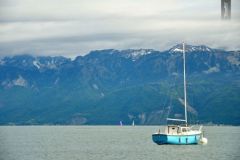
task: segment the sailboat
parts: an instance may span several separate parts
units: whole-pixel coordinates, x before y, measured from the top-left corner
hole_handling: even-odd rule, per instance
[[[132,124],[132,126],[135,126],[135,123],[133,119]]]
[[[168,125],[166,126],[164,131],[162,132],[161,133],[160,128],[157,133],[152,134],[152,141],[160,145],[163,144],[185,145],[188,144],[200,144],[198,143],[206,144],[208,139],[203,136],[202,126],[199,127],[199,129],[193,129],[193,126],[191,126],[188,124],[187,113],[187,97],[186,78],[186,71],[185,60],[185,45],[183,42],[183,63],[184,91],[184,110],[185,112],[184,117],[186,118],[182,119],[179,119],[167,118],[168,121],[182,122],[184,124],[180,125]]]

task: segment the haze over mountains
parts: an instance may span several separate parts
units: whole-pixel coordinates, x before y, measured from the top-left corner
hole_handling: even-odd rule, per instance
[[[179,118],[183,117],[183,109],[182,100],[183,96],[182,53],[182,45],[176,45],[170,49],[162,52],[150,49],[139,49],[117,50],[112,49],[93,51],[84,56],[78,56],[73,60],[63,57],[39,57],[27,55],[23,55],[10,57],[3,57],[0,61],[0,124],[118,124],[120,120],[125,124],[131,124],[132,120],[137,124],[166,124],[166,117]],[[240,51],[227,51],[210,48],[206,46],[193,46],[186,46],[188,100],[189,104],[188,109],[191,123],[206,123],[240,125]]]

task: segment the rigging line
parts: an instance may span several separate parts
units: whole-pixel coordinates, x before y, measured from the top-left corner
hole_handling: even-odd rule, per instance
[[[175,98],[179,97],[178,86],[177,84],[180,82],[178,82],[181,74],[180,73],[179,69],[180,63],[179,65],[180,61],[179,62],[180,58],[179,60],[180,56],[177,52],[176,54],[177,54],[175,58],[176,60],[177,58],[175,67],[176,71],[176,76],[174,77],[173,90],[175,90],[175,92],[173,92],[177,95],[175,95],[176,97]]]
[[[192,122],[196,123],[196,121],[198,118],[198,114],[196,108],[194,108],[196,103],[195,104],[195,100],[193,99],[195,99],[196,91],[194,90],[193,83],[191,83],[193,84],[189,86],[189,90],[191,91],[191,96],[188,98],[191,100],[192,108],[196,110],[196,114],[190,114],[191,117],[188,119],[193,121]]]
[[[164,91],[167,94],[163,94],[165,98],[163,105],[162,111],[163,111],[160,118],[161,118],[161,120],[165,119],[164,120],[167,125],[167,121],[166,118],[168,117],[171,110],[172,101],[171,88],[172,86],[168,83],[170,82],[165,80],[163,83],[160,83],[160,87],[161,85],[165,86]]]
[[[169,89],[170,91],[170,87],[168,84],[167,90],[166,88],[167,92],[164,96],[165,96],[165,100],[163,104],[163,110],[162,108],[163,111],[161,115],[161,120],[164,120],[162,119],[166,120],[166,116],[165,118],[166,114],[168,117],[169,111],[169,106],[166,105],[169,103],[169,98],[168,100],[170,93]],[[164,122],[167,123],[167,121]],[[165,81],[164,83],[166,83]],[[167,115],[166,113],[167,111]]]
[[[167,103],[167,97],[166,97],[163,104],[162,108],[162,112],[160,116],[160,123],[163,118],[165,111],[165,106]],[[160,90],[156,89],[156,87],[152,87],[150,84],[150,88],[151,88],[155,91],[161,96],[162,94],[164,96],[161,91],[158,91]],[[161,90],[161,83],[160,82],[155,84],[158,86],[159,84],[159,88]]]
[[[182,77],[183,72],[182,67],[184,62],[183,59],[182,52],[178,52],[175,58],[176,58],[176,71],[177,75],[176,73],[177,76],[175,78],[175,93],[176,99],[178,102],[178,98],[183,97],[182,92],[183,88],[182,87],[182,83],[183,75]],[[180,105],[182,105],[181,103]]]
[[[169,100],[169,104],[167,112],[167,117],[168,119],[169,115],[171,112],[173,105],[173,101],[175,96],[176,90],[176,83],[179,75],[178,70],[178,63],[180,62],[176,61],[176,63],[172,69],[173,69],[172,72],[174,73],[175,70],[177,72],[175,72],[176,74],[172,74],[172,76],[170,74],[169,87],[169,95],[168,93]],[[176,60],[177,57],[178,59],[178,55],[174,55],[173,59],[171,60]],[[173,78],[171,77],[173,76]]]
[[[169,98],[170,102],[169,100],[168,110],[167,117],[168,119],[170,112],[171,114],[171,108],[172,110],[171,106],[172,108],[172,103],[173,97],[174,96],[170,95],[170,100]],[[166,118],[166,120],[167,120],[167,119]]]
[[[193,98],[192,95],[191,89],[191,85],[189,83],[188,88],[188,93],[190,93],[191,91],[191,94],[189,94],[188,99],[188,107],[191,107],[194,109],[193,107],[192,98]],[[189,109],[188,118],[189,123],[193,123],[194,119],[194,115],[192,112],[191,113]],[[191,106],[190,105],[191,103]]]

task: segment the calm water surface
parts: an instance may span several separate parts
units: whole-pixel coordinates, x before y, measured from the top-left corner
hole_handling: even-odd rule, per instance
[[[0,160],[119,160],[180,160],[202,160],[206,159],[213,160],[240,160],[240,127],[205,127],[205,134],[209,141],[208,145],[157,145],[152,142],[151,137],[152,133],[158,130],[159,127],[155,126],[137,126],[133,127],[127,126],[122,127],[118,126],[0,126]]]

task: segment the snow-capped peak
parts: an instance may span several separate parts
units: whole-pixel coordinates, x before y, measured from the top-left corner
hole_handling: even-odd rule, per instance
[[[127,49],[129,50],[124,50],[120,52],[125,58],[130,58],[134,61],[141,57],[142,56],[150,54],[155,51],[151,49]]]
[[[33,65],[37,67],[39,69],[40,69],[40,65],[38,61],[34,60],[33,63]]]
[[[136,57],[146,55],[151,53],[152,51],[153,50],[148,50],[141,49],[137,50],[132,50],[134,51],[129,54],[133,57]]]
[[[212,50],[212,49],[204,45],[196,46],[189,45],[185,45],[185,51],[188,52],[200,52],[198,51],[207,52],[211,52]],[[183,45],[181,44],[179,44],[173,47],[169,50],[171,54],[172,53],[179,52],[183,52]]]

